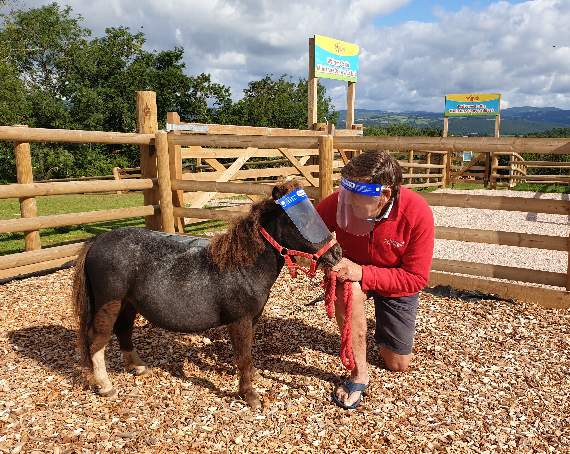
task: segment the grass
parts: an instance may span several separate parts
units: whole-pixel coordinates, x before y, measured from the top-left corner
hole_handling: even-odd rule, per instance
[[[36,198],[39,216],[57,214],[74,213],[108,209],[123,208],[143,205],[143,193],[128,193],[126,194],[69,195],[42,197]],[[107,221],[84,225],[75,225],[55,228],[43,229],[40,232],[42,247],[46,247],[66,244],[83,240],[92,236],[121,227],[144,227],[144,217],[135,218],[113,221]],[[0,256],[25,251],[24,233],[16,233],[0,234]],[[214,231],[224,229],[226,224],[222,221],[204,221],[187,226],[185,231],[190,234],[199,235],[209,231]],[[12,219],[21,217],[18,199],[0,200],[0,219]]]

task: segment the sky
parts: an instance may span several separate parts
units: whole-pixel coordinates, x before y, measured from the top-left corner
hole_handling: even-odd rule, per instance
[[[210,73],[214,80],[230,87],[234,99],[239,99],[248,82],[270,74],[277,76],[287,74],[295,78],[308,76],[308,38],[316,34],[325,35],[361,45],[359,77],[356,92],[356,108],[401,111],[415,110],[441,112],[445,93],[502,93],[502,107],[526,106],[570,108],[570,0],[499,1],[487,0],[275,0],[66,0],[57,3],[71,6],[74,12],[83,16],[85,25],[97,36],[110,26],[127,26],[134,32],[142,30],[147,37],[147,48],[159,50],[183,45],[188,74]],[[346,108],[346,82],[322,80],[337,109]],[[49,3],[54,0],[14,0],[12,6],[28,8]]]

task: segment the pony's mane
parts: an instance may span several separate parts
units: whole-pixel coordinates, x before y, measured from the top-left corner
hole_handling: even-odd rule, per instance
[[[265,221],[275,216],[281,208],[274,201],[296,188],[300,187],[296,181],[290,181],[274,187],[272,197],[253,204],[248,214],[232,222],[226,233],[216,235],[212,240],[209,248],[210,254],[214,263],[220,271],[237,268],[239,266],[245,266],[252,265],[265,247],[265,240],[260,233],[260,228]]]

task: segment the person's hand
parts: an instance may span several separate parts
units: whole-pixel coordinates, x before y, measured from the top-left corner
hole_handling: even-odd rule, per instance
[[[332,271],[337,272],[337,279],[342,282],[348,281],[358,282],[362,280],[362,267],[359,265],[346,258],[342,258],[333,268],[332,266]]]

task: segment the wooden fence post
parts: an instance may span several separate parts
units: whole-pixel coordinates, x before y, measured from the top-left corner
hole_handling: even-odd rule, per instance
[[[490,152],[491,157],[490,176],[490,185],[491,189],[496,189],[497,185],[497,177],[495,176],[497,171],[499,170],[495,168],[498,166],[498,156],[494,154],[496,153]]]
[[[408,155],[408,163],[409,163],[413,166],[408,167],[408,172],[409,174],[413,174],[414,172],[413,161],[414,163],[414,152],[413,150],[409,150]],[[411,176],[408,180],[408,184],[410,184],[410,186],[413,182],[413,178]]]
[[[137,133],[155,134],[158,129],[156,97],[156,93],[152,91],[136,91],[137,120]],[[140,145],[140,156],[141,178],[157,178],[157,163],[155,150],[155,146],[151,145]],[[159,201],[159,194],[157,188],[143,190],[144,200],[144,205],[158,205]],[[145,217],[145,224],[148,229],[159,230],[161,221],[159,215]]]
[[[319,136],[319,201],[324,199],[333,192],[333,136],[329,135]]]
[[[177,145],[173,145],[169,143],[168,149],[170,168],[170,174],[171,180],[182,180],[182,167],[181,146]],[[174,207],[184,207],[184,191],[180,190],[176,190],[172,192],[172,202]],[[180,115],[176,112],[167,112],[167,123],[172,124],[180,124]],[[184,218],[176,217],[174,220],[175,230],[180,233],[184,233]],[[171,134],[177,135],[177,132],[172,132]]]
[[[33,183],[33,174],[30,144],[20,142],[15,144],[15,156],[17,179],[18,184]],[[36,201],[34,197],[19,198],[21,218],[28,218],[38,216]],[[25,250],[29,251],[41,249],[41,242],[38,230],[24,232],[25,246]],[[27,128],[27,125],[17,125],[20,127]]]
[[[309,76],[307,81],[308,87],[308,120],[307,118],[308,125],[308,129],[312,130],[317,122],[318,116],[317,108],[318,102],[318,78],[315,77],[314,67],[315,57],[315,43],[314,38],[309,38],[309,63],[308,74]]]
[[[112,173],[115,181],[119,181],[121,180],[120,169],[119,167],[113,167]],[[124,192],[120,190],[118,190],[117,189],[116,194],[121,194]]]
[[[346,119],[345,124],[347,129],[351,130],[354,123],[355,105],[356,86],[356,82],[348,82],[347,87],[347,102]]]
[[[427,165],[431,165],[431,157],[432,153],[428,152],[426,154],[426,163]],[[431,173],[431,169],[429,167],[427,168],[426,169],[426,175],[428,175],[429,175]],[[428,185],[431,181],[432,180],[428,177],[426,179],[426,183],[428,183]]]
[[[450,153],[451,152],[447,151],[442,155],[442,166],[443,164],[442,172],[443,176],[442,177],[442,187],[445,188],[447,187],[449,183],[450,173]]]
[[[484,182],[484,188],[488,188],[490,183],[491,167],[491,156],[490,152],[485,154],[484,173],[484,178],[483,176]]]
[[[162,224],[162,231],[170,233],[175,233],[175,228],[173,210],[171,181],[170,172],[170,166],[168,153],[169,149],[168,142],[168,134],[164,131],[157,131],[155,138],[155,146],[157,158],[159,192],[160,196],[160,213]]]

